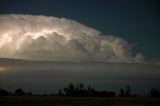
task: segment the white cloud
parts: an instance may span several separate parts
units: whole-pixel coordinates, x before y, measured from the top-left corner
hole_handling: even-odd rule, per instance
[[[135,57],[135,61],[138,63],[142,63],[146,61],[145,60],[143,54],[139,53],[137,53]]]
[[[112,36],[105,36],[101,34],[101,32],[72,20],[61,18],[42,16],[26,15],[11,14],[7,15],[0,15],[0,57],[11,58],[16,58],[34,60],[42,60],[65,61],[88,61],[92,60],[97,61],[120,62],[138,62],[138,63],[142,61],[142,55],[138,54],[135,58],[132,55],[131,48],[127,41],[121,38]]]

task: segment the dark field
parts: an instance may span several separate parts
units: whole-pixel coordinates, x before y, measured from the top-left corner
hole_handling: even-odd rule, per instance
[[[104,97],[57,97],[43,96],[21,97],[22,96],[17,97],[13,96],[14,97],[0,97],[0,106],[160,106],[160,98],[156,98],[142,97],[132,97],[128,98],[124,97],[116,97],[110,98]]]

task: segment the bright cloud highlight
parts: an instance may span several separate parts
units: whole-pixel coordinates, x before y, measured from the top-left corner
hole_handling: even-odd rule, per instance
[[[139,63],[144,62],[144,56],[139,52],[135,57],[132,55],[131,48],[127,41],[121,38],[107,35],[107,36],[103,35],[98,31],[92,28],[86,26],[75,21],[63,18],[50,17],[46,16],[23,15],[17,14],[11,14],[7,15],[0,15],[0,58],[14,58],[18,59],[37,60],[42,60],[65,61],[95,61],[118,62],[137,62]]]

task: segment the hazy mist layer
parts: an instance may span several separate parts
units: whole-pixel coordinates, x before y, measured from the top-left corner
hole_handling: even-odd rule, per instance
[[[52,92],[56,92],[61,88],[66,87],[68,83],[73,82],[75,83],[78,82],[84,83],[86,85],[90,85],[95,88],[99,90],[114,90],[118,93],[120,88],[126,86],[124,85],[129,85],[133,88],[133,92],[135,92],[141,94],[145,94],[152,88],[160,88],[159,82],[160,80],[160,66],[158,65],[141,64],[125,63],[118,63],[96,62],[52,62],[29,61],[19,60],[1,59],[0,66],[0,87],[2,87],[8,89],[13,89],[21,87],[27,90],[31,90],[34,92],[42,93],[46,92],[50,93]]]

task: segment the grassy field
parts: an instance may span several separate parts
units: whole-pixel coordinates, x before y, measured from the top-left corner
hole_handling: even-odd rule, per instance
[[[57,97],[43,96],[19,97],[21,96],[17,97],[13,96],[14,97],[0,97],[0,106],[160,106],[160,98],[156,98],[138,97],[124,98],[116,97],[110,98],[104,97]]]

